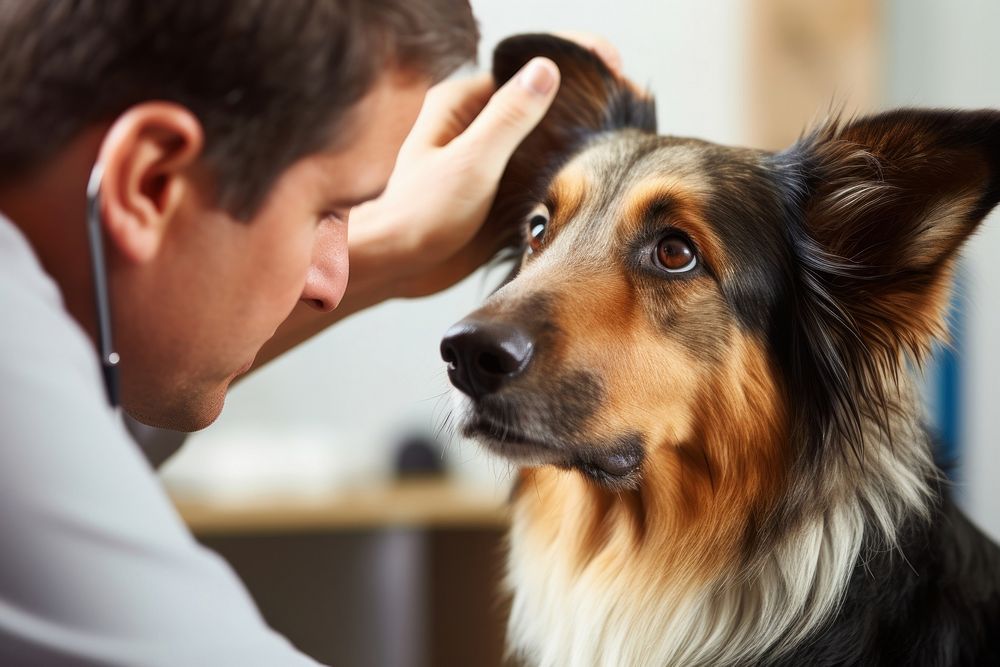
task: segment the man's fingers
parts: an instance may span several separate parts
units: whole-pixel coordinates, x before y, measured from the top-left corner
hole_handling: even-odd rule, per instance
[[[491,73],[482,73],[471,77],[447,80],[432,87],[426,97],[414,126],[409,135],[408,142],[420,146],[443,146],[464,131],[489,100],[496,88]]]
[[[514,150],[543,117],[554,99],[559,83],[559,70],[551,60],[539,57],[531,60],[509,81],[496,92],[465,132],[451,144],[458,150],[471,151],[479,162],[498,178]]]

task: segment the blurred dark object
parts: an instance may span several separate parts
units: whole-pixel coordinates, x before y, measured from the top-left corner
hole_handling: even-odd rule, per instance
[[[507,510],[495,492],[451,483],[445,478],[415,477],[390,483],[361,485],[302,496],[258,496],[236,499],[172,496],[183,518],[199,540],[225,557],[243,580],[270,625],[315,659],[341,667],[494,667],[513,664],[503,660],[504,627],[508,609],[501,588],[505,534],[509,519]]]
[[[296,532],[280,531],[227,535],[200,536],[201,541],[224,556],[243,579],[268,623],[303,651],[326,664],[348,667],[495,667],[512,663],[503,660],[507,605],[501,591],[504,527],[457,527],[426,529],[403,528]]]
[[[442,476],[446,473],[443,457],[443,452],[441,446],[431,438],[421,434],[408,434],[401,439],[396,447],[394,470],[397,478],[430,477]]]

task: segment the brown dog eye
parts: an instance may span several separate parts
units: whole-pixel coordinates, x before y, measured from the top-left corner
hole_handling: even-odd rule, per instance
[[[528,252],[533,253],[540,249],[549,221],[549,213],[547,207],[540,204],[530,212],[527,218],[528,246]]]
[[[697,265],[697,258],[689,242],[681,236],[672,235],[663,238],[658,243],[656,249],[656,260],[660,267],[671,273],[679,273],[689,271]]]

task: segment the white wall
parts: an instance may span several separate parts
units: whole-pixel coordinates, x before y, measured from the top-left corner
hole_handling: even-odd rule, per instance
[[[891,0],[885,13],[889,39],[888,100],[893,105],[918,105],[973,108],[988,107],[1000,109],[1000,40],[997,32],[1000,27],[1000,4],[992,0]],[[1000,393],[1000,251],[1000,215],[993,214],[965,250],[966,290],[961,296],[966,316],[962,394],[965,398],[962,414],[964,433],[958,497],[977,523],[1000,540],[1000,415],[997,398]]]
[[[657,95],[659,131],[672,134],[696,136],[723,143],[745,142],[743,100],[745,24],[746,2],[739,0],[715,0],[711,2],[622,0],[614,3],[603,0],[577,0],[571,3],[552,0],[471,0],[482,31],[480,62],[487,67],[493,46],[504,37],[518,32],[581,31],[602,35],[620,49],[627,75],[640,85],[646,85]]]
[[[443,295],[418,301],[388,303],[345,321],[307,345],[263,369],[232,390],[223,415],[215,425],[193,437],[165,469],[172,482],[220,490],[241,487],[248,478],[265,487],[322,485],[332,479],[351,480],[386,470],[393,437],[406,429],[433,430],[447,411],[447,403],[439,398],[447,389],[446,374],[437,353],[440,335],[488,294],[482,275],[477,275]],[[570,30],[603,34],[620,48],[629,76],[657,92],[660,130],[730,143],[745,142],[742,103],[743,2],[732,0],[701,3],[586,0],[568,3],[551,0],[473,0],[482,33],[480,64],[488,68],[493,46],[505,36],[520,32]],[[484,484],[504,475],[509,468],[492,464],[473,446],[456,442],[450,452],[460,474]]]

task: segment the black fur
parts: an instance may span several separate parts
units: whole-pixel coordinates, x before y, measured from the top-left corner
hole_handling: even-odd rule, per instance
[[[882,551],[870,544],[864,560],[857,564],[840,611],[795,651],[769,663],[776,667],[897,665],[933,667],[975,667],[1000,664],[1000,550],[957,509],[945,490],[941,491],[930,523],[914,520],[903,531],[898,551]]]

